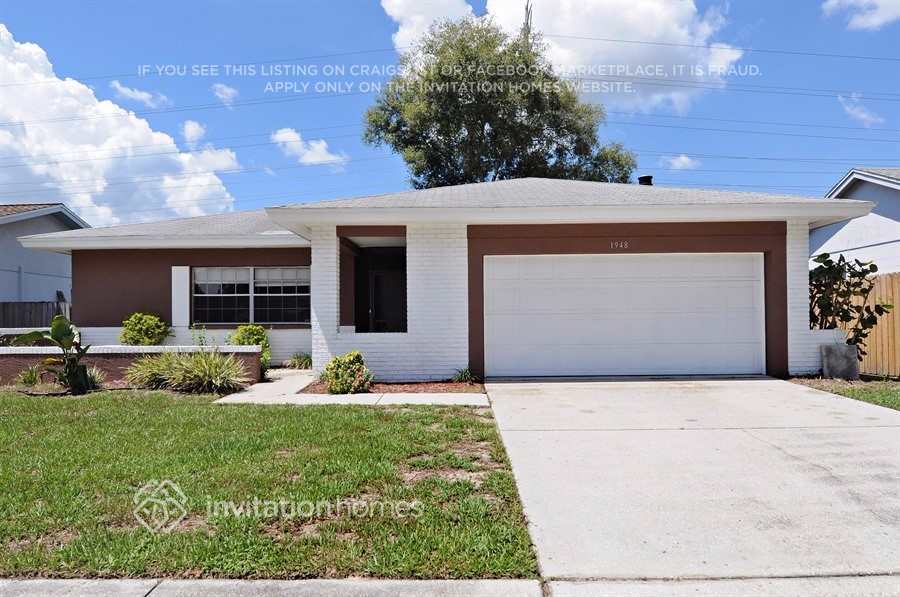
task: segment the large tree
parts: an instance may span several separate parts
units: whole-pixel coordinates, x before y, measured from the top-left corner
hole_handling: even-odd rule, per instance
[[[387,145],[402,156],[409,168],[413,187],[421,188],[531,176],[628,183],[636,166],[635,157],[618,144],[601,145],[597,130],[604,117],[602,106],[581,102],[575,89],[554,73],[539,35],[532,32],[528,18],[519,35],[507,35],[487,17],[437,22],[412,49],[402,55],[400,73],[383,88],[374,106],[367,111],[364,141],[376,145]]]

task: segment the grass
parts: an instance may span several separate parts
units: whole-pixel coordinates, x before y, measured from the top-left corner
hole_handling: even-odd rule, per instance
[[[797,378],[792,381],[806,386],[892,409],[900,410],[900,381],[892,380],[878,380],[870,379],[855,381],[848,381],[832,379],[810,378]]]
[[[536,564],[513,479],[489,409],[423,407],[395,408],[352,406],[291,407],[211,405],[212,396],[183,396],[157,391],[100,392],[84,397],[30,397],[0,388],[0,576],[117,577],[175,576],[180,577],[300,578],[357,576],[427,578],[535,577]],[[338,515],[296,519],[274,517],[264,510],[246,516],[208,515],[210,501],[251,502],[255,500],[340,503],[349,500],[384,503],[413,502],[420,516],[393,517],[389,509],[366,516]],[[153,534],[138,524],[133,514],[135,491],[150,480],[172,479],[186,495],[188,516],[170,532]]]

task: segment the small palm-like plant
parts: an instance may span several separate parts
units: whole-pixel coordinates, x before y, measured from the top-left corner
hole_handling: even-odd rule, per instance
[[[59,384],[68,389],[72,395],[81,395],[86,393],[90,387],[86,366],[81,364],[81,360],[88,351],[90,346],[82,346],[78,328],[62,315],[57,315],[52,320],[49,331],[33,331],[17,337],[14,341],[13,345],[33,345],[39,341],[43,340],[59,348],[62,353],[62,357],[52,357],[45,359],[44,364],[50,372],[54,373]]]

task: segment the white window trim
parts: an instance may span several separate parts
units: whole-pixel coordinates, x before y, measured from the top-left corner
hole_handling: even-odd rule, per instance
[[[276,268],[305,270],[310,271],[310,265],[228,266],[221,266],[210,265],[206,266],[192,266],[188,276],[189,284],[189,319],[190,325],[210,326],[232,326],[254,324],[267,326],[290,325],[311,325],[311,298],[310,299],[310,321],[285,322],[259,322],[255,321],[254,299],[255,295],[256,269],[271,269]],[[195,321],[194,304],[195,296],[222,296],[249,297],[249,321],[243,322],[199,322]],[[194,288],[195,282],[195,273],[196,269],[240,269],[249,270],[250,274],[248,294],[231,294],[197,295]],[[310,292],[306,293],[271,295],[272,296],[284,296],[311,297],[311,283],[311,278],[306,285],[310,286]]]

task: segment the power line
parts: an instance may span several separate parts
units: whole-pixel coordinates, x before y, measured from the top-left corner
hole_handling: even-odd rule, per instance
[[[62,155],[67,155],[87,153],[93,153],[118,150],[131,150],[140,148],[163,147],[169,147],[177,144],[174,138],[172,142],[113,147],[86,151],[82,150],[37,154],[21,154],[17,156],[9,156],[17,159],[26,158],[43,158]],[[272,131],[202,139],[204,144],[229,140],[259,137],[267,137],[271,135]],[[311,131],[325,130],[356,127],[360,126],[358,122],[350,124],[317,127],[301,127],[297,132],[302,134]],[[203,152],[207,147],[195,149],[185,149],[181,152]],[[103,156],[96,159],[108,159]]]
[[[173,113],[197,110],[218,109],[230,109],[237,107],[287,103],[316,99],[329,99],[352,96],[368,95],[372,92],[349,92],[345,93],[308,95],[284,98],[256,98],[249,100],[231,102],[230,104],[217,103],[197,104],[180,107],[138,111],[127,111],[123,114],[105,114],[86,117],[64,117],[26,121],[18,121],[0,122],[0,127],[8,127],[28,125],[95,120],[106,118],[120,118],[168,113]]]
[[[646,117],[676,119],[697,120],[706,121],[779,126],[814,128],[829,128],[849,130],[871,131],[878,132],[900,132],[900,128],[866,127],[860,127],[819,123],[754,120],[735,119],[680,115],[664,114],[637,114],[634,112],[605,110],[605,114],[616,114],[620,115],[633,116],[637,115]]]
[[[80,194],[96,194],[92,187],[85,187],[76,189],[66,188],[63,184],[53,188],[43,187],[28,189],[22,189],[0,192],[0,196],[14,196],[27,195],[31,197],[44,194],[73,196]],[[288,166],[225,171],[207,171],[206,174],[234,174],[266,172],[266,170],[279,171],[329,165],[341,165],[347,161],[338,159],[317,162],[313,164],[296,164]],[[212,187],[226,184],[220,180],[214,183],[195,184],[191,183],[177,186],[166,186],[165,190]],[[115,186],[135,184],[139,185],[149,182],[171,178],[166,176],[149,178],[142,180],[125,181],[110,183],[104,186]],[[355,163],[391,159],[393,155],[369,158],[360,158],[353,161]],[[227,184],[244,184],[250,181],[234,181]],[[201,173],[192,173],[184,176],[198,175]]]
[[[858,137],[849,137],[795,133],[775,131],[758,131],[739,129],[730,129],[711,127],[696,127],[680,125],[674,125],[655,123],[643,123],[628,121],[605,121],[609,124],[616,124],[626,126],[638,126],[658,128],[666,128],[684,130],[691,130],[709,132],[717,132],[746,134],[763,135],[769,135],[829,140],[852,141],[859,141],[883,143],[900,143],[900,139],[885,139]]]
[[[878,61],[900,62],[900,57],[842,54],[808,50],[793,50],[751,47],[728,46],[729,49],[745,52],[767,53],[822,58],[833,58]],[[725,48],[717,48],[710,45],[642,40],[622,39],[543,33],[543,37],[614,43],[647,45],[669,47],[680,47],[706,49],[727,49]]]

